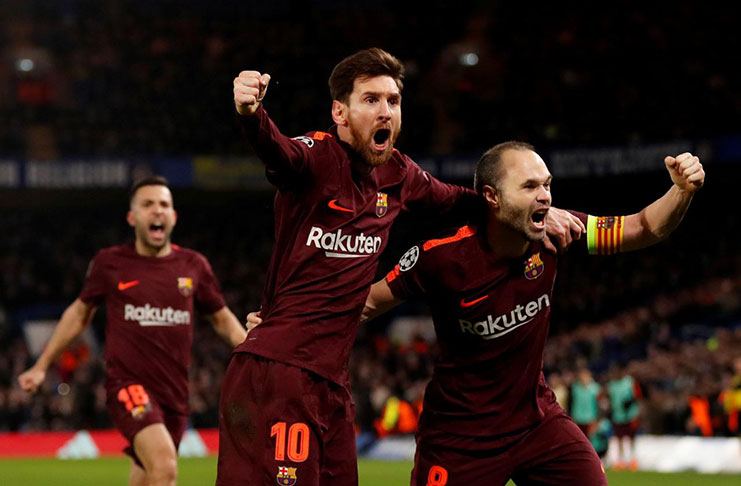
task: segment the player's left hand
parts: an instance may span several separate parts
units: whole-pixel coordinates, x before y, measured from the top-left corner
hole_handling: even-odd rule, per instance
[[[546,222],[547,237],[543,240],[543,244],[546,250],[553,253],[565,252],[573,241],[581,238],[582,233],[586,233],[586,229],[582,221],[571,213],[557,208],[551,207],[548,212]]]
[[[689,193],[694,193],[703,186],[705,178],[705,173],[698,157],[686,152],[676,157],[667,156],[665,159],[665,164],[673,182],[680,189]]]
[[[261,311],[254,312],[250,312],[247,317],[245,325],[248,334],[253,329],[259,325],[263,322],[261,318]]]

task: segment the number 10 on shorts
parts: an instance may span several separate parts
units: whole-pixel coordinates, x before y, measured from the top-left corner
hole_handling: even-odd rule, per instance
[[[308,426],[304,423],[294,423],[289,428],[285,422],[278,422],[272,426],[270,437],[276,436],[275,455],[275,461],[284,461],[287,455],[288,459],[293,462],[303,462],[308,458],[310,439]],[[286,434],[288,439],[286,444]]]

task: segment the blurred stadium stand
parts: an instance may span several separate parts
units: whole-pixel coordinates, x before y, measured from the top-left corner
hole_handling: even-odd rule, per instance
[[[56,370],[49,373],[40,398],[26,397],[14,379],[32,360],[24,333],[25,322],[56,318],[77,295],[88,262],[99,248],[129,240],[131,231],[125,224],[126,188],[134,177],[154,171],[172,179],[179,218],[174,241],[202,252],[211,260],[230,306],[240,318],[258,307],[272,240],[271,194],[257,161],[239,137],[231,101],[231,81],[240,69],[254,68],[273,74],[265,106],[285,133],[293,135],[330,126],[327,77],[335,62],[359,48],[378,45],[401,57],[407,67],[404,96],[404,130],[398,146],[442,179],[469,185],[477,154],[494,143],[515,138],[535,143],[555,173],[554,205],[602,214],[635,212],[669,186],[661,160],[667,154],[690,150],[701,155],[709,178],[682,226],[669,241],[647,251],[610,258],[569,256],[563,260],[553,310],[553,325],[544,363],[546,372],[570,380],[579,365],[588,365],[600,381],[612,363],[626,367],[645,389],[642,432],[707,435],[707,422],[692,415],[690,396],[707,400],[711,435],[738,435],[738,412],[741,390],[741,323],[741,231],[734,197],[741,174],[741,72],[727,56],[740,48],[734,17],[680,3],[670,10],[633,1],[612,5],[584,4],[578,14],[552,6],[535,8],[476,1],[468,6],[433,1],[423,10],[388,1],[332,2],[225,2],[182,1],[6,0],[0,4],[0,324],[0,430],[69,430],[111,427],[105,412],[99,346],[82,345],[65,354]],[[422,305],[410,304],[362,329],[351,361],[359,430],[373,438],[390,396],[415,403],[429,377],[435,353]],[[219,385],[230,353],[207,326],[197,326],[191,384],[192,425],[216,427]],[[416,239],[431,236],[430,219],[399,221],[378,276]],[[398,339],[399,320],[410,315],[420,327]],[[102,314],[93,325],[95,343],[104,343]]]

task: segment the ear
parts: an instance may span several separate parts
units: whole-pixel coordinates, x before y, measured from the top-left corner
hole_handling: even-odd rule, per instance
[[[132,210],[128,211],[126,216],[126,220],[129,225],[129,226],[134,227],[135,225],[133,214]]]
[[[177,211],[173,211],[174,218],[173,223],[173,227],[177,223],[178,215]]]
[[[496,188],[492,186],[488,185],[484,185],[482,190],[484,198],[487,202],[487,204],[495,208],[500,208],[500,195]]]
[[[339,126],[348,126],[347,115],[348,106],[339,100],[333,100],[332,109],[332,117],[334,122]]]

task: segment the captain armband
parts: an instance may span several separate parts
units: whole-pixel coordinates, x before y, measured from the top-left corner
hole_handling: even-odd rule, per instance
[[[587,241],[589,254],[595,255],[608,255],[618,253],[622,251],[625,216],[596,217],[589,214],[587,222]]]

